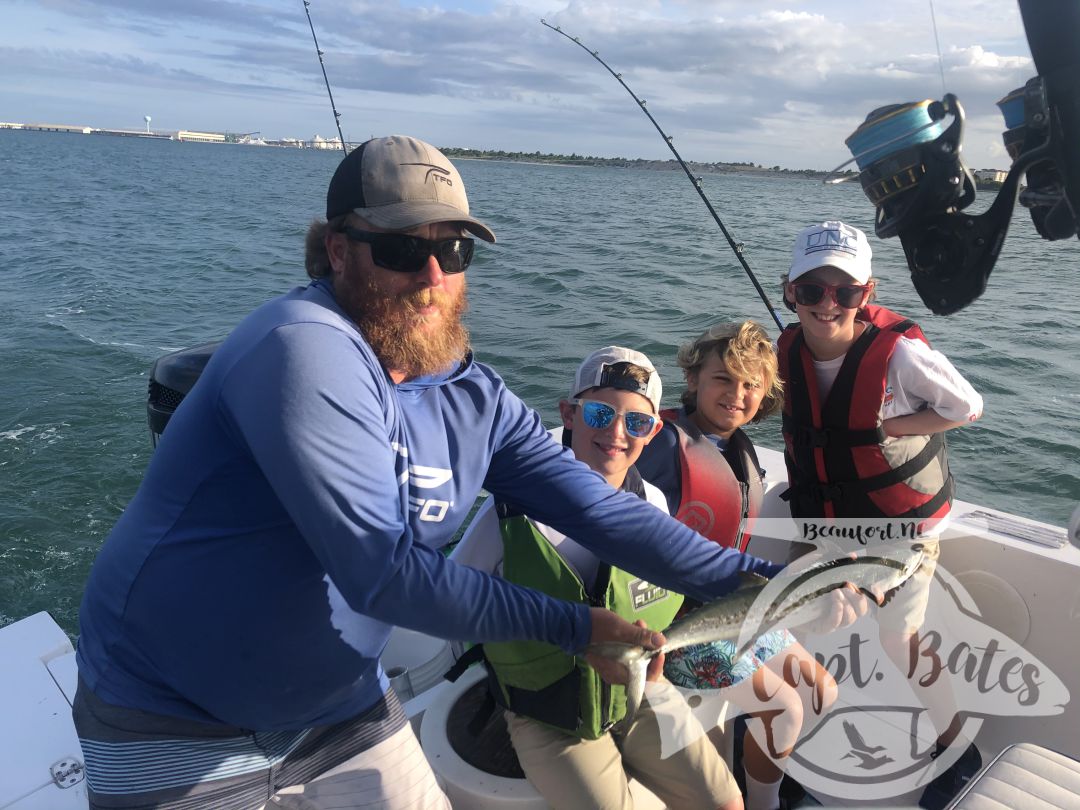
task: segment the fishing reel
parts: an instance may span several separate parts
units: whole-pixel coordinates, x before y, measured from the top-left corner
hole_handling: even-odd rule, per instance
[[[909,229],[911,223],[919,220],[925,211],[958,211],[975,200],[975,181],[971,172],[960,159],[964,112],[955,96],[948,95],[941,101],[925,101],[885,106],[872,111],[863,123],[845,142],[851,150],[860,169],[859,179],[865,194],[876,207],[875,232],[881,238],[889,238]],[[953,114],[953,122],[947,128],[942,122],[948,114]]]
[[[1016,162],[1026,164],[1026,187],[1021,189],[1019,195],[1019,203],[1029,210],[1036,230],[1045,239],[1053,241],[1073,237],[1077,232],[1077,219],[1073,214],[1065,194],[1065,184],[1053,154],[1060,150],[1060,126],[1052,126],[1052,113],[1047,99],[1045,84],[1040,77],[1034,77],[998,102],[1007,128],[1003,134],[1003,140],[1008,154]]]
[[[991,208],[979,216],[962,213],[976,196],[975,178],[961,158],[965,113],[957,97],[949,93],[940,101],[924,101],[879,108],[846,140],[860,169],[859,178],[865,194],[876,206],[875,231],[881,239],[899,235],[916,290],[931,312],[948,316],[971,303],[984,292],[1006,234],[1018,194],[1020,178],[1028,161],[1017,161],[1006,178]]]
[[[983,293],[1002,246],[1017,201],[1028,210],[1037,231],[1046,240],[1064,240],[1080,232],[1080,65],[1075,44],[1080,33],[1080,5],[1072,0],[1020,0],[1020,7],[1038,75],[997,102],[1005,121],[1004,144],[1013,162],[990,208],[978,216],[963,213],[975,197],[975,180],[960,156],[965,110],[951,93],[940,100],[893,105],[875,110],[846,141],[854,156],[863,190],[876,208],[875,231],[881,239],[899,235],[916,290],[930,311],[947,316],[965,307]]]

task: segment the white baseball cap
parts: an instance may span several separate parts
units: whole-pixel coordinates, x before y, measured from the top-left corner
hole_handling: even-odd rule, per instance
[[[850,276],[856,284],[866,284],[872,275],[871,262],[872,252],[864,231],[839,221],[827,221],[805,227],[796,238],[788,278],[790,282],[811,271],[824,266],[835,267]]]
[[[571,399],[576,398],[586,391],[595,387],[625,390],[645,396],[652,404],[655,412],[659,413],[662,394],[662,384],[659,376],[648,357],[640,352],[617,346],[609,346],[594,351],[584,359],[577,370],[569,395]],[[626,375],[610,373],[612,366],[621,363],[630,363],[643,368],[649,372],[647,384],[643,384]]]

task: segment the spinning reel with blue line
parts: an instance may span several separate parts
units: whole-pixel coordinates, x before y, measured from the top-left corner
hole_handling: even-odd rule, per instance
[[[1053,138],[1053,132],[1048,131],[1050,118],[1044,83],[1036,76],[998,102],[1007,127],[1003,135],[1006,150],[1014,161],[1025,160],[1027,185],[1019,193],[1019,204],[1029,209],[1037,232],[1046,240],[1060,240],[1076,235],[1078,225],[1065,196],[1064,181],[1052,156],[1054,143],[1050,143],[1046,151],[1048,156],[1040,158],[1037,150]]]
[[[964,110],[957,98],[947,93],[941,101],[922,101],[877,108],[847,140],[864,192],[876,208],[875,231],[880,238],[900,237],[915,288],[928,308],[936,314],[952,315],[982,295],[1002,246],[1017,200],[1029,210],[1037,232],[1046,240],[1074,237],[1080,227],[1080,61],[1076,44],[1080,39],[1080,4],[1069,0],[1021,0],[1020,5],[1038,75],[997,103],[1005,119],[1004,143],[1013,163],[991,207],[978,216],[963,212],[976,196],[974,176],[961,160]]]

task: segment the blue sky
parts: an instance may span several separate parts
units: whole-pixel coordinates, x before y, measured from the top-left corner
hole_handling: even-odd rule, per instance
[[[671,153],[626,92],[586,52],[539,24],[542,17],[577,36],[623,74],[687,159],[741,161],[795,168],[831,169],[851,156],[842,143],[869,111],[884,104],[941,97],[943,89],[928,0],[739,0],[638,0],[632,3],[597,0],[446,0],[312,0],[311,10],[347,140],[397,132],[418,136],[437,145],[666,159]],[[142,129],[145,114],[159,130],[259,131],[264,137],[329,137],[336,132],[301,0],[6,0],[0,48],[0,121]],[[1002,121],[994,102],[1034,74],[1015,0],[937,0],[935,8],[947,90],[958,96],[968,112],[964,157],[972,168],[1008,167],[1000,136]]]

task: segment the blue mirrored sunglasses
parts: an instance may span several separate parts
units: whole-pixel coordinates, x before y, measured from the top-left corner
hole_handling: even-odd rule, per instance
[[[627,434],[636,438],[644,438],[651,434],[657,421],[657,417],[643,412],[633,411],[618,411],[610,405],[599,401],[583,399],[571,399],[571,404],[580,406],[585,424],[591,428],[601,430],[606,429],[610,426],[617,415],[622,415]]]

